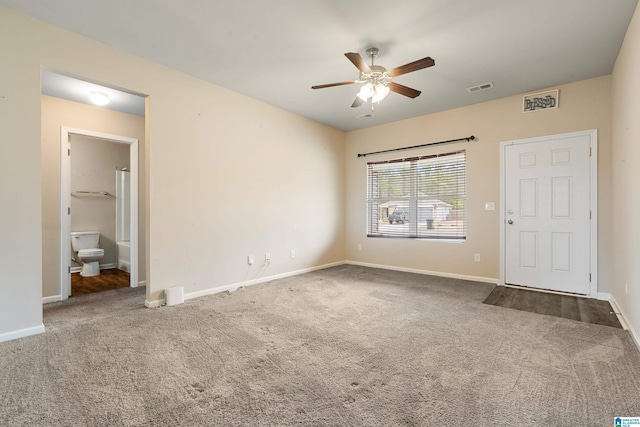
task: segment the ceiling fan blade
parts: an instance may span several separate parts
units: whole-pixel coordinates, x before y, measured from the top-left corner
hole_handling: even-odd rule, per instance
[[[343,82],[327,84],[312,86],[312,89],[318,89],[331,87],[345,85],[349,85],[357,83],[356,81],[346,81],[348,82]]]
[[[372,72],[369,66],[368,65],[364,60],[359,53],[349,52],[350,53],[345,53],[345,55],[362,73],[369,74]]]
[[[352,105],[351,104],[351,108],[356,108],[361,106],[364,102],[360,97],[356,96],[356,97]]]
[[[388,82],[387,86],[390,90],[397,93],[411,98],[415,98],[421,94],[421,91],[416,90],[403,85],[398,84],[393,82]]]
[[[394,77],[429,67],[434,66],[436,62],[430,57],[426,57],[410,63],[409,63],[393,69],[387,73],[390,77]]]

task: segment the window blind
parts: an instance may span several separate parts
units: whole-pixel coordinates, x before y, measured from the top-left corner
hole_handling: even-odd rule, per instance
[[[466,218],[465,211],[466,189],[466,151],[455,152],[369,163],[367,165],[367,236],[374,237],[422,238],[435,239],[466,239]]]

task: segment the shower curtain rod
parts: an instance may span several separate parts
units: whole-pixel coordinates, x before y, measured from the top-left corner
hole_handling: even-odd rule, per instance
[[[418,145],[406,147],[384,150],[373,152],[358,154],[357,155],[358,158],[376,154],[399,151],[424,147],[434,145],[449,143],[463,141],[470,141],[475,140],[475,136],[471,135],[470,137],[461,138],[443,141],[429,143]]]

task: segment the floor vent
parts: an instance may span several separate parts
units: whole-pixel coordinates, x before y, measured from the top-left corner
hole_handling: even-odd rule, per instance
[[[472,87],[467,88],[467,91],[470,93],[474,93],[476,92],[490,89],[494,87],[494,85],[492,82],[488,82],[490,83],[487,83],[479,85]]]

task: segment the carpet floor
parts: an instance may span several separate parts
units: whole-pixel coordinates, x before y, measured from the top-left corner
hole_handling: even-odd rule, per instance
[[[345,265],[241,289],[231,294],[219,294],[191,300],[177,306],[154,309],[143,308],[144,288],[114,290],[45,305],[44,318],[47,333],[0,344],[0,426],[391,426],[496,425],[549,426],[611,426],[615,416],[640,416],[640,354],[628,332],[615,328],[482,304],[494,286],[480,283]]]

